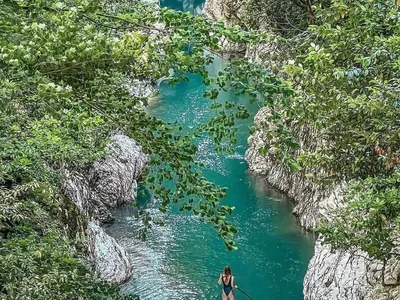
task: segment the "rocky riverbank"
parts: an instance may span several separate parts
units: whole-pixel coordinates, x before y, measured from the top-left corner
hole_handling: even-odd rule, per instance
[[[395,261],[389,262],[384,270],[382,262],[369,259],[367,254],[360,251],[353,253],[331,249],[331,245],[325,245],[321,236],[316,242],[314,255],[310,262],[304,281],[304,295],[306,300],[335,299],[349,299],[353,300],[366,299],[400,299],[400,289],[382,285],[383,270],[386,285],[396,284],[400,278],[400,264]],[[267,183],[288,195],[295,203],[293,214],[298,218],[300,225],[311,231],[315,229],[317,223],[321,218],[328,219],[334,210],[345,203],[342,194],[346,184],[339,184],[333,187],[326,187],[316,184],[301,173],[293,173],[279,162],[273,159],[272,154],[264,156],[259,155],[259,149],[265,145],[265,138],[261,130],[257,132],[248,138],[249,147],[246,153],[246,157],[251,171],[264,175]],[[300,127],[294,128],[295,138],[300,142],[301,148],[315,146],[320,143],[315,131],[310,128]],[[268,109],[263,107],[255,117],[255,125],[261,127],[265,121]]]
[[[110,210],[119,206],[132,203],[137,197],[138,180],[148,161],[147,155],[143,153],[142,148],[136,141],[121,133],[115,133],[110,138],[110,142],[105,149],[106,155],[102,160],[95,162],[87,171],[65,170],[63,175],[62,188],[64,194],[72,207],[73,214],[64,217],[65,229],[67,235],[83,241],[83,247],[79,250],[84,256],[89,268],[96,272],[101,279],[112,284],[122,284],[132,277],[132,263],[125,249],[119,245],[117,241],[103,229],[102,224],[112,222],[113,216]],[[147,99],[158,92],[155,83],[148,80],[129,79],[126,85],[127,90],[135,98]],[[153,5],[157,10],[160,6],[158,0],[142,0],[142,3]],[[142,102],[143,106],[147,106],[147,102]]]
[[[323,243],[321,236],[316,242],[314,256],[310,262],[304,281],[304,296],[306,300],[335,299],[400,299],[400,289],[394,286],[400,282],[400,264],[394,261],[388,263],[384,269],[382,262],[369,259],[366,253],[360,251],[353,253],[335,250]],[[245,154],[251,171],[264,175],[267,183],[288,195],[296,203],[293,213],[297,218],[301,226],[311,231],[315,229],[318,221],[322,218],[329,220],[330,216],[335,209],[346,204],[342,195],[347,183],[339,183],[332,187],[326,187],[316,184],[302,173],[293,173],[283,166],[281,162],[273,159],[273,149],[265,156],[260,155],[259,149],[265,145],[266,141],[262,131],[258,131],[248,138],[249,148]],[[250,16],[246,16],[245,1],[235,1],[234,6],[230,1],[220,0],[207,0],[203,11],[204,15],[215,20],[225,19],[229,24],[238,24]],[[300,144],[301,149],[315,147],[321,144],[316,131],[312,128],[298,127],[294,124],[291,125],[296,139]],[[247,47],[244,56],[253,61],[258,61],[264,53],[270,54],[272,45],[262,45],[261,48]],[[266,116],[269,112],[267,108],[262,108],[255,117],[255,125],[261,127],[266,120]],[[264,28],[261,23],[260,28]]]
[[[77,213],[67,218],[67,225],[76,229],[71,232],[76,237],[81,237],[84,241],[83,252],[87,261],[93,270],[98,273],[99,277],[109,283],[119,284],[128,280],[132,274],[132,267],[131,262],[126,252],[113,237],[109,236],[101,226],[102,223],[112,221],[112,215],[109,209],[133,202],[137,195],[137,182],[148,160],[146,155],[142,151],[141,147],[137,142],[122,134],[115,134],[111,138],[106,150],[106,157],[100,161],[96,162],[87,172],[65,171],[63,183],[63,191],[68,200],[75,206]]]

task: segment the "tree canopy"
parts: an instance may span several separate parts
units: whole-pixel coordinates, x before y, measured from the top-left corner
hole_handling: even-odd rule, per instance
[[[127,1],[67,0],[58,2],[43,0],[0,0],[0,194],[0,296],[16,299],[38,298],[43,299],[53,298],[96,299],[109,294],[118,297],[117,292],[97,280],[95,276],[88,272],[79,252],[79,243],[73,235],[65,236],[62,216],[71,214],[74,209],[60,191],[62,170],[67,169],[83,170],[104,156],[104,147],[113,131],[123,132],[136,140],[152,160],[145,176],[147,185],[162,202],[159,210],[166,212],[171,203],[177,203],[181,210],[189,210],[214,226],[230,251],[236,247],[232,238],[236,230],[227,218],[234,208],[219,203],[226,195],[225,189],[210,182],[202,175],[199,164],[195,162],[196,147],[192,139],[205,131],[213,135],[221,151],[229,149],[225,142],[234,139],[234,132],[226,130],[236,118],[245,117],[244,109],[232,103],[228,113],[221,112],[213,126],[199,129],[194,135],[185,133],[179,124],[163,122],[146,113],[143,108],[148,99],[132,92],[137,80],[152,82],[170,75],[170,68],[175,72],[170,84],[187,79],[188,72],[201,74],[206,85],[212,85],[205,68],[212,60],[212,55],[205,55],[203,51],[214,52],[220,50],[219,39],[223,37],[236,42],[250,43],[264,40],[264,36],[184,13],[163,9],[138,1]],[[153,220],[143,212],[143,222],[149,226],[163,220]],[[177,182],[172,189],[165,188],[168,181]],[[215,99],[215,94],[209,94],[211,99]]]
[[[270,108],[271,127],[263,129],[268,139],[260,153],[265,155],[269,148],[274,148],[274,159],[322,184],[336,184],[343,181],[350,182],[346,197],[350,204],[337,213],[335,221],[320,228],[327,242],[346,249],[361,248],[375,258],[386,260],[396,255],[396,235],[400,226],[398,182],[400,157],[399,148],[400,138],[399,133],[400,11],[395,1],[337,0],[290,9],[288,16],[294,15],[299,30],[284,38],[277,38],[236,27],[230,27],[188,14],[162,9],[136,1],[65,0],[57,2],[45,0],[0,0],[0,203],[0,296],[18,299],[58,297],[80,299],[98,299],[108,294],[118,298],[116,291],[100,282],[87,270],[80,257],[79,242],[63,233],[63,214],[74,211],[60,191],[60,176],[64,168],[83,170],[104,155],[104,147],[113,131],[121,131],[138,141],[151,159],[151,164],[144,176],[148,186],[161,201],[160,211],[166,212],[171,203],[177,203],[181,209],[191,211],[214,226],[230,251],[236,247],[232,237],[237,230],[227,218],[234,208],[221,204],[227,190],[211,183],[201,174],[201,165],[195,161],[196,147],[192,140],[204,133],[212,135],[219,151],[230,151],[229,144],[235,141],[234,121],[249,116],[245,107],[236,104],[234,100],[223,103],[216,101],[219,92],[229,88],[248,95],[250,102],[257,102]],[[210,108],[216,110],[216,117],[189,135],[179,124],[163,122],[144,112],[143,105],[148,99],[134,94],[131,89],[136,80],[154,81],[170,75],[170,69],[175,70],[170,84],[187,80],[187,73],[199,73],[210,90],[205,94],[210,100]],[[234,60],[215,78],[209,78],[205,68],[213,59],[211,54],[221,50],[220,39],[226,39],[236,43],[277,43],[286,52],[279,61],[281,80],[266,69],[241,59]],[[294,137],[292,124],[314,128],[323,142],[321,147],[302,147]],[[148,226],[159,222],[143,213],[143,220]],[[173,188],[165,188],[170,181],[175,183]]]

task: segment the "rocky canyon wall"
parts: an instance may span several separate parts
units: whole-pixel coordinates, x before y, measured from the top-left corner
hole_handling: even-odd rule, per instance
[[[400,283],[400,264],[395,261],[389,262],[385,269],[385,285],[382,284],[383,264],[379,261],[369,259],[367,254],[360,251],[350,253],[345,251],[333,250],[330,245],[324,244],[321,236],[316,242],[314,255],[309,264],[308,270],[304,280],[304,296],[306,300],[338,300],[342,299],[361,300],[389,300],[400,299],[400,288],[388,285]],[[341,183],[331,187],[326,187],[316,184],[302,173],[293,173],[280,162],[273,159],[273,153],[269,153],[265,156],[260,155],[259,149],[265,145],[266,141],[261,129],[249,137],[248,141],[249,147],[246,153],[246,157],[251,171],[263,175],[268,184],[288,195],[296,203],[293,212],[302,226],[311,231],[315,229],[318,221],[322,218],[329,219],[333,211],[338,207],[346,204],[343,198],[343,192],[347,183]],[[204,15],[215,20],[225,19],[229,24],[235,24],[235,19],[230,12],[231,1],[223,0],[207,0],[204,9]],[[292,125],[293,132],[302,149],[312,147],[316,147],[322,143],[314,129]],[[263,53],[270,55],[272,45],[262,45],[257,47],[247,47],[245,51],[245,57],[252,61],[258,62]],[[267,108],[262,108],[255,117],[255,125],[261,127],[266,120],[266,116],[269,112]],[[246,19],[246,11],[245,6],[247,0],[233,1],[242,2],[239,11],[241,20]]]
[[[384,270],[382,262],[369,259],[367,254],[360,251],[352,252],[333,250],[330,245],[323,243],[321,236],[316,243],[313,257],[310,262],[304,281],[303,293],[306,300],[337,300],[341,299],[358,300],[384,300],[400,299],[400,288],[382,285],[382,271],[385,271],[385,285],[398,284],[400,277],[400,262],[390,261]],[[264,175],[268,184],[288,195],[295,203],[293,214],[297,217],[300,224],[308,230],[314,230],[320,218],[329,219],[333,211],[340,206],[345,205],[343,194],[345,183],[331,187],[326,187],[316,184],[301,173],[293,173],[279,161],[274,160],[272,155],[261,156],[259,150],[266,142],[261,130],[249,137],[248,141],[249,147],[245,155],[251,171]],[[295,138],[300,142],[301,147],[310,147],[310,143],[320,144],[316,131],[311,128],[294,127]],[[261,127],[265,121],[268,108],[262,108],[255,117],[255,125]]]
[[[110,139],[110,143],[107,147],[105,158],[94,163],[87,172],[65,170],[62,190],[68,201],[77,208],[77,213],[66,218],[66,227],[74,225],[73,235],[84,240],[84,246],[82,250],[91,268],[98,273],[99,277],[109,283],[119,284],[128,280],[132,274],[132,267],[131,262],[126,252],[113,237],[109,236],[101,226],[102,223],[112,221],[112,215],[110,209],[115,208],[120,205],[130,203],[136,199],[137,187],[137,181],[147,162],[147,156],[143,153],[140,145],[134,140],[122,134],[115,134]]]

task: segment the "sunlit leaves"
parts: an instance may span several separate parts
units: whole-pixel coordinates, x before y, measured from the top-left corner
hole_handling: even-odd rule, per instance
[[[302,152],[297,159],[304,168],[315,171],[306,175],[309,179],[321,184],[333,184],[344,180],[352,182],[345,196],[349,206],[338,211],[333,221],[325,223],[320,231],[326,237],[326,241],[337,247],[352,249],[360,248],[374,258],[386,260],[395,255],[394,242],[398,233],[398,202],[400,198],[398,192],[398,165],[397,160],[400,144],[398,119],[399,69],[397,63],[399,56],[400,44],[395,42],[400,32],[400,12],[394,1],[364,1],[332,1],[331,4],[316,10],[317,23],[309,28],[309,32],[292,40],[292,60],[287,64],[285,71],[292,83],[300,92],[301,97],[296,97],[293,102],[294,113],[286,120],[315,130],[318,140],[313,143],[318,147],[302,146]]]

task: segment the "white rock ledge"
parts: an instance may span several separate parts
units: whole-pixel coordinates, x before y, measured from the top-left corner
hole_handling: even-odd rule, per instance
[[[132,266],[131,261],[124,248],[121,247],[114,238],[110,236],[94,221],[90,221],[87,231],[87,240],[89,252],[89,256],[88,259],[93,263],[95,271],[98,273],[101,279],[109,283],[116,284],[120,284],[128,280],[132,275]]]
[[[310,262],[307,273],[304,280],[304,287],[303,292],[305,296],[305,300],[338,300],[342,299],[351,300],[396,300],[400,299],[400,287],[384,287],[381,285],[383,264],[379,261],[369,259],[367,254],[361,251],[357,251],[353,253],[342,251],[332,251],[331,246],[323,244],[321,238],[316,242],[315,249],[315,254]],[[385,270],[385,284],[397,283],[400,275],[400,263],[395,261],[390,261]]]
[[[100,222],[108,222],[112,220],[110,209],[126,203],[131,203],[137,197],[137,181],[148,160],[141,147],[136,141],[122,134],[116,134],[111,137],[111,143],[107,146],[105,158],[97,162],[84,174],[77,171],[65,171],[63,183],[63,191],[67,198],[79,208],[80,214],[77,218],[90,220],[87,227],[83,232],[76,233],[77,236],[84,236],[87,242],[85,251],[87,259],[94,270],[98,273],[100,278],[110,283],[120,284],[128,280],[132,274],[132,265],[124,249],[110,236],[100,226]]]

